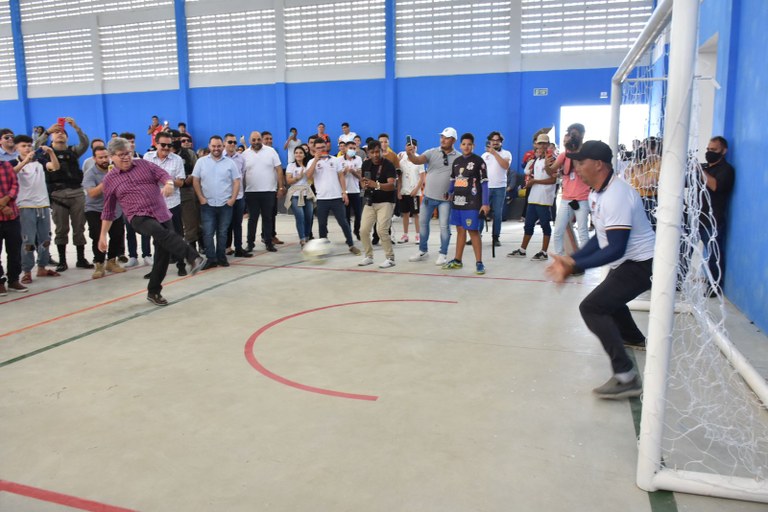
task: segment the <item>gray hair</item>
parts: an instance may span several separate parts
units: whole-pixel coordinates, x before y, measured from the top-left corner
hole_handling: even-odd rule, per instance
[[[119,137],[115,137],[110,140],[107,146],[108,154],[113,155],[122,151],[131,151],[131,143],[127,139]]]

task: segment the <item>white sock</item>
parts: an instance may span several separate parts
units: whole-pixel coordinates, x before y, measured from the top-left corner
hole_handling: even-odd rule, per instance
[[[619,373],[614,375],[617,380],[622,384],[626,384],[634,380],[638,373],[633,369],[627,372]]]

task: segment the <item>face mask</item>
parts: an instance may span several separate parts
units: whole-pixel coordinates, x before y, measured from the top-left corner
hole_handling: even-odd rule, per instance
[[[722,158],[722,154],[717,152],[711,151],[707,151],[705,154],[705,160],[710,164],[712,164],[717,162]]]
[[[355,156],[356,156],[356,150],[350,149],[349,148],[346,152],[347,156],[351,158]]]

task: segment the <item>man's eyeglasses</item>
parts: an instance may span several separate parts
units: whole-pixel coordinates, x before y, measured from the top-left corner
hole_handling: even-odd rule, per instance
[[[447,166],[449,164],[448,160],[448,156],[446,155],[444,155],[443,161],[443,165]]]
[[[115,155],[114,156],[119,159],[133,158],[131,157],[133,156],[131,152],[121,152],[119,153],[115,153]]]
[[[499,139],[490,139],[491,142],[503,142]]]
[[[228,140],[227,139],[226,144],[236,144],[237,141],[235,140]]]
[[[157,146],[164,148],[171,148],[172,146],[172,144],[170,143],[158,143]]]
[[[191,143],[191,140],[187,139],[181,139],[181,142],[182,144],[187,143]]]
[[[14,135],[8,134],[3,136],[2,135],[2,140],[12,140],[14,139]]]

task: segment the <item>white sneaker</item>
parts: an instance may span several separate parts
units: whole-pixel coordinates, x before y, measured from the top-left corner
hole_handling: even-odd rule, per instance
[[[358,266],[367,266],[373,264],[374,262],[373,258],[367,257],[366,257],[358,263]]]
[[[388,259],[385,260],[385,261],[381,263],[378,267],[383,269],[388,268],[394,267],[396,265],[395,264],[394,260]]]
[[[437,259],[434,265],[441,266],[447,263],[447,255],[441,254],[439,254]]]
[[[124,268],[129,268],[134,267],[138,265],[138,261],[137,258],[131,257],[127,260],[129,261],[124,265]]]
[[[400,238],[401,239],[397,242],[401,244],[403,243],[407,243],[409,240],[409,238],[407,234],[405,234]]]
[[[419,253],[409,258],[409,261],[414,262],[423,261],[427,260],[429,256],[428,252],[419,252]]]
[[[153,258],[152,256],[148,256],[143,258],[145,264],[149,266],[152,266],[153,264]]]
[[[421,235],[417,234],[416,233],[414,243],[417,244],[421,243],[420,242],[420,236]]]

